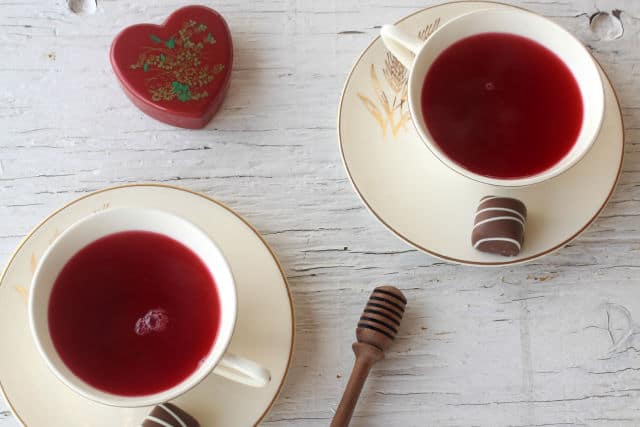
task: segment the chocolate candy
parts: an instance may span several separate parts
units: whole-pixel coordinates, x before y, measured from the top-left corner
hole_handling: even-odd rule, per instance
[[[480,251],[509,257],[518,255],[523,244],[527,211],[525,204],[514,198],[491,196],[487,196],[481,199],[475,215],[474,225],[471,236],[471,241],[474,248]]]
[[[142,423],[142,427],[200,427],[200,426],[197,420],[175,405],[168,403],[164,403],[155,407]]]

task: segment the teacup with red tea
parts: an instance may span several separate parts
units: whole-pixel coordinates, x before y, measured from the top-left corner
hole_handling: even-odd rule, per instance
[[[226,352],[235,326],[237,307],[235,284],[231,270],[222,253],[206,233],[182,218],[159,210],[135,208],[122,208],[104,211],[81,220],[62,233],[44,254],[35,272],[29,304],[31,327],[38,349],[53,372],[68,386],[85,397],[107,404],[130,407],[157,404],[174,398],[192,388],[212,371],[246,385],[263,386],[269,382],[269,372],[257,363]]]
[[[396,26],[383,26],[381,33],[385,45],[410,71],[408,82],[408,104],[416,130],[429,149],[445,164],[456,172],[483,183],[502,186],[523,186],[545,181],[569,169],[585,155],[597,137],[604,115],[604,98],[602,81],[596,64],[582,44],[562,28],[545,18],[524,10],[486,9],[463,15],[450,21],[436,31],[424,42],[405,33]]]

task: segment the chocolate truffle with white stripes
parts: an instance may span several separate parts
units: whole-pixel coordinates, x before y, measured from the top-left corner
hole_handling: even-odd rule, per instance
[[[175,405],[168,403],[157,405],[148,416],[144,420],[141,427],[200,427],[200,425],[196,419]]]
[[[487,196],[481,199],[475,215],[474,226],[471,235],[471,241],[474,248],[480,251],[510,257],[518,255],[521,250],[524,240],[527,211],[523,202],[513,198],[494,196]]]

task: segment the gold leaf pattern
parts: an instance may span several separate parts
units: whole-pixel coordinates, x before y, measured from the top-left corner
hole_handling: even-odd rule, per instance
[[[375,95],[376,103],[370,97],[360,92],[357,94],[366,109],[370,113],[381,129],[383,138],[386,138],[388,128],[394,139],[411,119],[407,104],[408,92],[407,84],[408,74],[406,68],[388,51],[382,69],[383,76],[388,90],[384,89],[376,71],[376,65],[372,63],[370,67],[370,79]],[[425,42],[438,28],[441,22],[440,17],[436,19],[418,32],[418,37]]]
[[[29,295],[29,291],[23,286],[15,286],[15,290],[26,300],[24,301],[28,301]]]
[[[30,261],[30,267],[32,275],[34,273],[35,273],[37,266],[37,259],[34,253],[32,253]]]
[[[421,40],[426,41],[428,37],[432,35],[438,28],[440,23],[440,18],[437,18],[435,21],[428,25],[419,32],[418,36]]]
[[[364,95],[358,92],[358,96],[361,100],[367,109],[378,123],[383,133],[383,137],[387,136],[386,135],[386,123],[380,111],[374,102]]]
[[[93,210],[93,213],[96,213],[105,210],[109,209],[111,205],[110,206],[110,202],[105,202],[100,206]]]
[[[386,55],[385,65],[383,69],[383,73],[390,88],[396,93],[401,92],[404,88],[406,91],[407,77],[407,69],[388,51]]]
[[[59,229],[57,228],[55,228],[52,236],[49,241],[50,244],[54,242],[61,233]]]

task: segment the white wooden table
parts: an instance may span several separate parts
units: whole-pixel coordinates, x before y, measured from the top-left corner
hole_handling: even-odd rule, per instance
[[[496,269],[479,269],[447,264],[415,250],[393,236],[365,210],[349,183],[339,157],[336,138],[336,110],[343,83],[356,56],[377,35],[379,26],[430,4],[433,0],[223,0],[210,4],[226,16],[234,36],[236,58],[230,91],[223,108],[206,130],[190,131],[168,127],[143,115],[124,97],[109,66],[108,51],[111,40],[122,27],[139,22],[160,22],[183,1],[116,0],[70,0],[73,12],[65,0],[0,1],[0,259],[4,263],[21,238],[47,213],[84,193],[114,184],[143,181],[170,183],[206,193],[236,209],[260,230],[279,255],[290,280],[297,313],[295,355],[286,386],[264,426],[328,426],[351,367],[355,323],[372,286],[385,282],[402,287],[411,302],[398,338],[387,359],[374,369],[356,412],[352,426],[554,426],[559,425],[640,426],[640,0],[525,0],[512,2],[553,18],[586,43],[612,79],[622,104],[626,133],[625,159],[620,184],[602,216],[582,237],[556,254],[524,266]],[[0,427],[19,425],[0,401]]]

